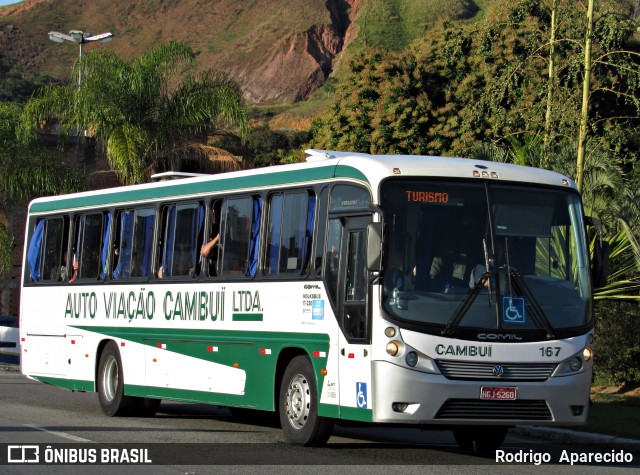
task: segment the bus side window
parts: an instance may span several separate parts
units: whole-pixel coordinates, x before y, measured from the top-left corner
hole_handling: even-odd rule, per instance
[[[217,269],[220,253],[220,233],[221,231],[220,220],[222,204],[222,200],[216,200],[211,203],[211,219],[209,223],[209,231],[200,252],[202,265],[204,269],[204,275],[212,277],[218,275]]]
[[[69,227],[69,218],[65,216],[45,219],[38,222],[31,239],[29,246],[27,258],[32,282],[63,282],[68,280],[69,266],[67,260],[67,254]]]
[[[27,255],[27,261],[29,268],[31,282],[39,282],[42,278],[42,262],[41,258],[46,220],[42,219],[37,222],[30,240]]]
[[[265,274],[296,274],[305,275],[309,269],[315,212],[315,194],[306,192],[295,192],[275,194],[270,197],[270,208],[268,224],[269,231],[267,241]]]
[[[256,231],[256,237],[259,230],[259,203],[257,207],[257,228],[253,228],[254,216],[254,199],[250,197],[227,199],[223,206],[223,215],[222,232],[220,238],[220,244],[222,248],[222,264],[221,275],[250,275],[251,270],[249,265],[250,261],[251,241],[252,230]]]
[[[325,187],[321,192],[320,195],[318,207],[319,210],[318,215],[317,229],[315,235],[316,235],[315,254],[314,266],[316,275],[319,276],[322,274],[322,267],[324,256],[324,251],[325,237],[327,222],[327,202],[328,188]]]
[[[205,210],[203,203],[192,203],[178,206],[176,218],[172,276],[197,276],[199,273],[199,251],[201,247],[203,234]]]
[[[114,245],[114,258],[113,279],[117,280],[128,278],[130,274],[131,246],[133,234],[133,219],[134,215],[132,210],[118,212],[116,224],[116,241]]]
[[[203,238],[205,210],[204,202],[173,205],[167,207],[163,213],[163,240],[162,253],[160,258],[161,266],[161,272],[157,275],[161,278],[171,277],[198,276],[200,271],[199,262],[200,264],[199,254]]]
[[[117,213],[116,218],[116,228],[114,238],[113,278],[116,280],[130,278],[141,278],[148,277],[150,272],[155,220],[155,210],[151,208],[139,208],[134,210],[124,210]]]
[[[265,274],[277,274],[279,269],[280,241],[280,237],[283,211],[282,213],[283,196],[280,194],[270,196],[269,216],[267,226],[268,232],[266,245]]]
[[[262,206],[262,196],[254,196],[252,199],[252,217],[250,233],[249,254],[247,270],[246,275],[252,277],[256,275],[258,264],[260,233],[260,229]]]
[[[71,270],[72,275],[69,280],[82,279],[98,279],[100,276],[101,258],[104,218],[102,213],[92,214],[77,216],[75,220],[75,238],[72,249]],[[78,262],[78,269],[74,272],[74,264]]]
[[[326,248],[325,266],[324,270],[328,293],[334,302],[337,302],[337,298],[339,265],[343,226],[339,218],[333,218],[329,220]]]
[[[156,260],[157,266],[155,270],[156,276],[160,279],[164,278],[169,275],[171,262],[169,261],[170,255],[168,252],[168,246],[172,246],[173,234],[172,224],[174,221],[175,209],[175,205],[163,207],[161,213],[161,220]]]
[[[148,277],[150,273],[155,223],[155,210],[152,208],[141,208],[135,210],[133,229],[133,236],[131,244],[131,255],[130,276],[138,278]]]
[[[111,213],[107,211],[104,214],[104,230],[102,244],[102,248],[100,254],[100,280],[105,280],[107,273],[107,262],[109,249],[109,245],[111,229]]]

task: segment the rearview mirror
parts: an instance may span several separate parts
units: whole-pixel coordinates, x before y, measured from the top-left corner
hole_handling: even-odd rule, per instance
[[[603,239],[603,232],[601,223],[598,219],[590,217],[586,217],[586,225],[594,228],[596,232],[596,236],[594,236],[594,241],[593,250],[591,258],[591,269],[592,281],[594,288],[603,287],[608,283],[609,273],[610,251],[609,243]]]
[[[367,230],[367,270],[375,272],[381,272],[382,250],[382,223],[377,222],[375,223],[369,223]]]

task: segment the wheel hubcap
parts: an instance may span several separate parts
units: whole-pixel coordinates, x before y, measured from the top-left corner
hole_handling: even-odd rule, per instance
[[[286,411],[289,422],[296,429],[301,429],[305,424],[308,418],[310,411],[311,396],[309,383],[303,375],[296,375],[290,382],[287,389],[286,398]]]
[[[114,357],[111,357],[105,362],[103,374],[102,381],[103,392],[105,397],[108,401],[113,401],[114,397],[115,398],[119,380],[119,374],[117,362]]]

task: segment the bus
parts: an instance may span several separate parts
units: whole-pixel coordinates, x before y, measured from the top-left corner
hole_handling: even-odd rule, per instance
[[[300,445],[325,444],[336,421],[451,430],[462,449],[489,450],[501,446],[509,427],[522,424],[567,426],[586,423],[593,363],[593,283],[602,273],[602,259],[590,261],[588,225],[574,181],[551,171],[473,159],[426,156],[386,156],[308,149],[307,162],[35,199],[28,208],[20,313],[21,371],[26,377],[75,391],[97,392],[105,415],[154,415],[161,400],[207,403],[251,413],[250,409],[277,413],[287,442]]]

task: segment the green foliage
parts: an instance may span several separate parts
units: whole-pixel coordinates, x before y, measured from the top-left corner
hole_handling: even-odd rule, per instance
[[[26,135],[21,133],[19,125],[22,112],[22,108],[17,104],[0,102],[0,214],[4,214],[7,204],[21,202],[36,197],[80,190],[80,182],[76,170],[64,163],[58,150],[46,151],[35,136],[26,136],[26,141],[21,139]],[[0,225],[0,277],[5,277],[11,272],[13,245],[13,237],[5,226]]]
[[[614,301],[606,301],[597,303],[596,310],[596,334],[595,355],[596,371],[609,374],[616,384],[627,383],[640,383],[640,334],[637,330],[638,324],[638,303],[634,303]]]
[[[433,25],[438,18],[460,19],[465,18],[470,18],[478,12],[478,7],[474,1],[468,0],[370,0],[362,2],[357,20],[359,32],[354,41],[362,44],[363,47],[388,49],[389,50],[400,51],[410,44],[413,40],[422,36],[427,29]]]
[[[74,77],[81,77],[81,85],[56,86],[44,88],[28,102],[23,120],[25,130],[34,130],[34,125],[56,117],[67,134],[80,129],[96,136],[106,147],[107,157],[111,166],[126,184],[143,182],[150,173],[180,166],[181,161],[193,158],[193,150],[197,148],[199,155],[211,160],[215,159],[217,151],[193,146],[206,140],[207,135],[223,131],[230,133],[229,127],[237,127],[238,133],[243,139],[247,133],[247,114],[238,85],[223,75],[208,71],[195,75],[183,73],[183,68],[190,66],[196,56],[187,45],[175,41],[156,46],[142,56],[127,63],[110,51],[92,51],[74,64]]]
[[[9,276],[11,272],[12,266],[12,254],[13,244],[12,239],[8,231],[4,225],[0,225],[0,278],[5,278]]]
[[[514,139],[523,144],[530,137],[542,137],[545,128],[548,76],[547,68],[549,15],[540,1],[492,2],[486,10],[486,21],[470,22],[441,21],[400,54],[369,50],[351,60],[349,76],[336,87],[336,99],[329,111],[314,123],[314,144],[319,147],[390,153],[411,152],[458,156],[476,142],[507,144]],[[640,111],[640,90],[639,59],[628,20],[618,9],[617,2],[603,1],[600,7],[594,39],[593,93],[591,99],[591,136],[612,162],[621,164],[635,162],[640,133],[635,125]],[[581,97],[584,26],[585,14],[578,3],[561,0],[555,57],[556,69],[553,83],[551,126],[553,132],[543,153],[549,156],[545,163],[577,135]]]
[[[237,137],[229,136],[220,137],[215,141],[214,145],[229,151],[235,155],[244,157],[245,165],[249,167],[262,167],[286,163],[296,163],[299,155],[298,151],[310,140],[309,132],[283,131],[275,131],[262,127],[252,130],[246,141],[242,143]]]
[[[0,101],[24,103],[28,100],[35,90],[46,85],[53,84],[55,81],[50,77],[45,74],[40,73],[33,77],[28,79],[18,71],[15,64],[3,55],[0,50]]]
[[[327,114],[314,122],[312,144],[318,148],[334,149],[373,153],[426,153],[429,119],[431,115],[432,104],[426,90],[426,80],[422,67],[411,56],[394,54],[386,55],[380,52],[370,51],[353,59],[351,63],[352,74],[349,80],[342,83],[335,94],[337,98]]]
[[[62,161],[60,154],[55,150],[45,150],[35,135],[24,136],[20,128],[22,109],[17,104],[7,103],[0,103],[0,190],[1,204],[5,205],[7,201],[22,201],[41,196],[76,191],[81,187],[76,171]]]

